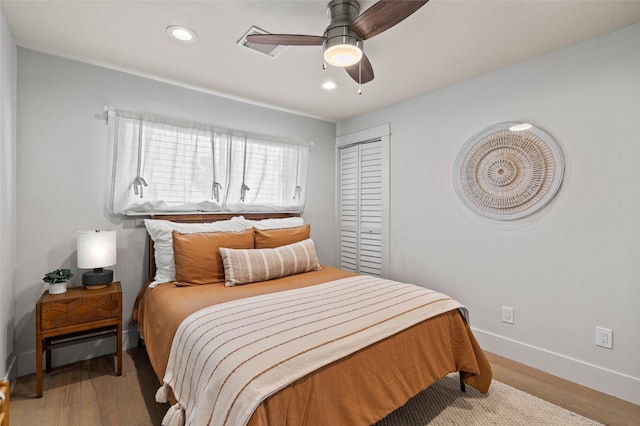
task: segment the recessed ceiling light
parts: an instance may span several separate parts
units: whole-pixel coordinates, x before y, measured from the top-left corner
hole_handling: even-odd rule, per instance
[[[194,42],[197,38],[197,34],[192,30],[188,28],[181,26],[174,25],[167,27],[166,31],[169,36],[179,41],[184,42]]]
[[[533,127],[531,124],[527,123],[522,123],[520,124],[514,125],[509,128],[510,131],[522,131],[527,130]]]
[[[339,84],[333,81],[326,81],[320,86],[325,90],[333,90],[337,88]]]

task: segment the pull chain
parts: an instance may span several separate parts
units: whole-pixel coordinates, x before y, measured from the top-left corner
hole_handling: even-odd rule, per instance
[[[362,64],[362,60],[358,63],[359,67],[359,77],[358,81],[359,85],[358,90],[358,95],[362,95]]]

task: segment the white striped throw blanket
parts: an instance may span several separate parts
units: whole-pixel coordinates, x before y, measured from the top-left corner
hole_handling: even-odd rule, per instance
[[[366,276],[356,276],[317,285],[242,299],[208,307],[194,313],[183,321],[174,337],[163,385],[156,394],[158,402],[167,402],[170,388],[178,402],[167,412],[162,425],[246,425],[258,405],[272,394],[317,369],[429,318],[454,309],[460,309],[466,317],[466,308],[447,296],[419,286]]]

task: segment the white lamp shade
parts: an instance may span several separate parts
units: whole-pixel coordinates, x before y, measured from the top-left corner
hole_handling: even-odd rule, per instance
[[[102,268],[116,264],[117,256],[116,231],[103,231],[97,230],[95,231],[79,231],[77,234],[77,264],[78,268],[85,269]]]

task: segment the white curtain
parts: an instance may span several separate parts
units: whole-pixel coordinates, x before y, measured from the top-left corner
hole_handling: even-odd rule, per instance
[[[190,123],[158,116],[132,113],[116,110],[114,170],[112,188],[112,208],[115,214],[197,211],[213,212],[220,211],[240,212],[257,211],[302,211],[306,194],[306,177],[309,152],[309,144],[279,141],[265,136],[244,134],[197,123]]]
[[[304,205],[309,147],[261,140],[240,136],[233,136],[230,145],[230,170],[226,196],[224,205],[226,210],[239,212],[244,211],[300,211]]]

